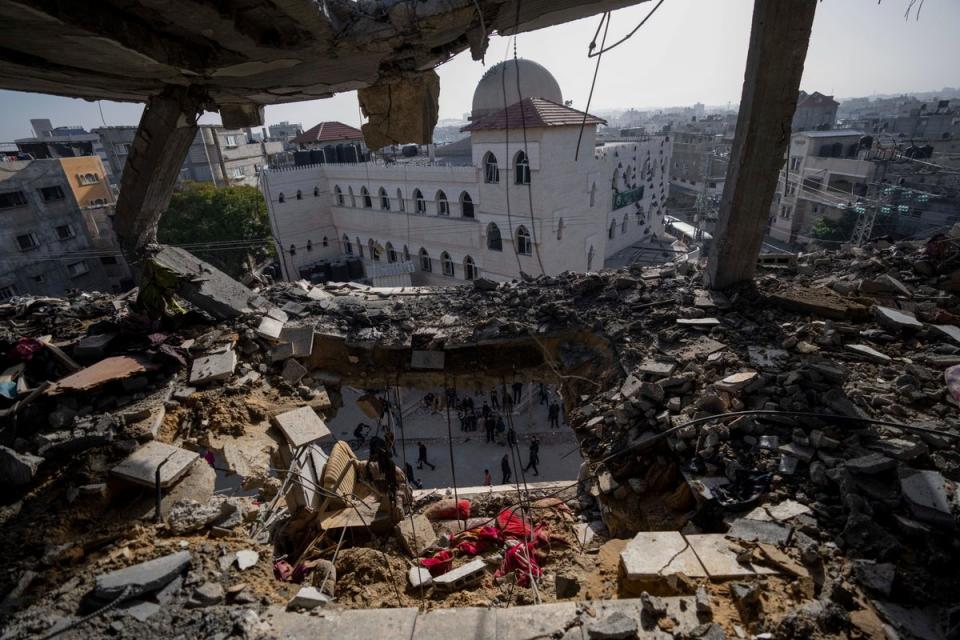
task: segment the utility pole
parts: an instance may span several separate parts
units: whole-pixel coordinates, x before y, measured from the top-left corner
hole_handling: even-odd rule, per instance
[[[887,204],[886,190],[882,182],[886,174],[887,163],[886,159],[875,160],[877,166],[876,179],[874,183],[876,190],[873,206],[862,207],[859,213],[857,222],[851,238],[851,243],[857,246],[861,246],[871,238],[876,220],[882,207]]]

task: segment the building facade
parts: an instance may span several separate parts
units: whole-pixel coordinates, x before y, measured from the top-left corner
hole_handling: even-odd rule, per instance
[[[109,184],[119,184],[119,173],[114,173],[105,147],[96,132],[89,132],[79,126],[68,126],[54,127],[49,119],[31,119],[30,123],[35,135],[31,138],[17,139],[15,143],[19,151],[33,159],[50,159],[92,156],[99,157],[103,164],[103,168]]]
[[[778,241],[793,244],[804,244],[811,240],[809,236],[812,225],[821,217],[840,219],[846,207],[867,196],[873,181],[876,166],[869,160],[870,150],[862,148],[864,134],[858,131],[836,130],[832,131],[810,131],[793,134],[771,207],[769,222],[769,236]]]
[[[792,130],[796,132],[800,131],[829,130],[835,128],[839,104],[832,96],[828,96],[816,91],[809,94],[804,91],[800,91],[792,123]]]
[[[6,162],[0,168],[0,300],[26,294],[58,296],[72,289],[120,292],[133,285],[129,269],[120,254],[111,222],[114,199],[103,165],[98,156]]]
[[[368,275],[409,273],[410,283],[420,285],[448,285],[482,276],[501,281],[533,274],[599,270],[608,257],[637,242],[663,235],[663,205],[669,190],[670,144],[666,137],[649,137],[642,140],[596,144],[596,126],[604,121],[588,115],[580,137],[584,114],[558,103],[538,98],[526,98],[521,102],[481,116],[463,129],[470,134],[468,165],[440,164],[435,162],[327,164],[265,171],[261,185],[272,221],[285,278],[294,280],[308,274],[313,264],[350,255],[363,257]],[[550,86],[549,79],[533,78],[532,86]]]
[[[228,129],[213,125],[201,125],[189,150],[180,173],[181,181],[212,182],[215,186],[244,185],[256,186],[261,168],[273,163],[274,157],[284,153],[284,143],[279,141],[254,141],[250,130]],[[136,127],[131,126],[102,127],[93,130],[100,138],[108,162],[117,178],[118,184],[136,135]]]

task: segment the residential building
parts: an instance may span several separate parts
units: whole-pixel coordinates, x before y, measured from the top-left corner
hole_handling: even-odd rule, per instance
[[[99,136],[94,132],[89,132],[79,126],[68,126],[54,127],[49,119],[31,119],[30,123],[35,137],[18,139],[15,143],[20,152],[27,155],[32,159],[45,159],[96,156],[102,159],[108,182],[119,184],[119,173],[114,174],[108,160],[108,156]]]
[[[671,196],[686,196],[688,200],[703,196],[710,198],[719,198],[723,191],[729,160],[732,138],[721,134],[712,134],[684,131],[675,131],[672,135],[672,162],[670,172]]]
[[[287,121],[283,121],[273,125],[269,125],[267,128],[270,140],[279,141],[285,143],[289,142],[303,132],[302,123],[291,123]]]
[[[808,131],[793,134],[771,207],[768,236],[779,241],[792,244],[804,244],[809,241],[810,228],[821,217],[839,219],[847,206],[866,196],[873,181],[876,166],[869,158],[869,148],[862,132],[850,130]]]
[[[101,159],[96,156],[4,162],[0,166],[0,300],[24,294],[47,295],[62,295],[70,289],[109,291],[119,292],[133,286],[130,270],[120,254],[110,219],[113,210],[114,198]]]
[[[359,255],[372,281],[396,283],[397,275],[416,285],[450,285],[482,276],[503,281],[530,274],[599,270],[609,257],[636,244],[663,236],[663,205],[669,190],[670,142],[667,136],[647,136],[641,139],[596,144],[596,128],[605,121],[563,105],[562,96],[556,102],[535,95],[539,87],[551,88],[557,83],[541,65],[530,64],[521,75],[523,99],[505,108],[487,110],[463,129],[470,138],[440,162],[415,158],[408,162],[325,163],[266,171],[261,182],[275,234],[285,278],[293,280],[308,276],[319,264]],[[495,105],[502,92],[495,67],[485,75],[475,92],[473,106]]]
[[[809,94],[801,90],[798,99],[792,122],[792,131],[830,130],[834,128],[836,123],[839,104],[832,96],[828,96],[816,91]]]
[[[253,141],[250,130],[228,129],[215,125],[201,125],[191,146],[181,171],[180,180],[185,181],[210,182],[218,186],[243,184],[255,186],[260,170],[283,152],[284,144],[278,141]],[[117,177],[117,185],[135,139],[136,127],[130,126],[101,127],[93,130],[100,137],[107,159]]]

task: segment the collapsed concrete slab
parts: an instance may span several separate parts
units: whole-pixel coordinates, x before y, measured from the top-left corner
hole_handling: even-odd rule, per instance
[[[192,555],[188,550],[175,553],[98,576],[95,583],[93,595],[100,600],[112,600],[124,594],[123,599],[131,599],[159,590],[188,568],[192,561]]]
[[[253,291],[213,266],[183,249],[170,246],[161,246],[148,252],[149,256],[157,265],[173,274],[176,278],[175,292],[182,298],[218,319],[234,318],[253,311],[249,303],[256,295]]]

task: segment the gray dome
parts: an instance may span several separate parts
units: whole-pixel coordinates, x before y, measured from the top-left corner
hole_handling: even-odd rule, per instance
[[[472,106],[472,119],[474,120],[486,114],[496,112],[520,101],[521,96],[517,91],[517,69],[519,66],[520,90],[523,98],[542,98],[563,105],[563,96],[559,85],[551,73],[543,66],[530,60],[520,59],[515,61],[511,59],[494,65],[485,73],[474,92]],[[504,88],[506,92],[506,100],[504,100]]]

